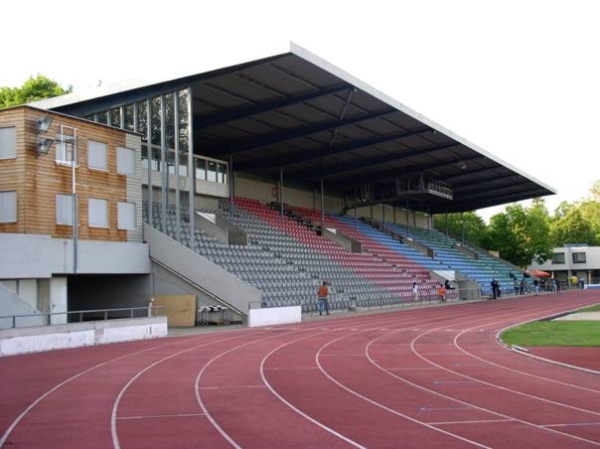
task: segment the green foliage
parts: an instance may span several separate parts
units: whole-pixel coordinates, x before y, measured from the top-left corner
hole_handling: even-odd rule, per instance
[[[598,332],[599,325],[597,321],[539,321],[525,324],[508,330],[501,335],[501,339],[507,344],[527,347],[536,346],[570,346],[587,347],[600,346],[600,335]]]
[[[30,77],[20,88],[0,87],[0,109],[27,103],[34,101],[61,95],[71,92],[71,88],[65,90],[55,82],[42,75],[38,74],[36,78]]]
[[[553,222],[551,227],[552,231],[552,240],[555,246],[562,246],[568,243],[587,243],[593,245],[596,241],[596,236],[591,221],[584,219],[581,209],[577,207],[574,207],[569,209],[565,216]]]
[[[438,215],[434,216],[434,227],[444,233],[447,229],[449,234],[458,239],[462,239],[464,235],[464,240],[481,246],[484,240],[487,228],[483,219],[474,212],[468,212],[461,214],[457,213],[444,215]]]
[[[553,247],[550,232],[550,220],[544,202],[540,200],[534,202],[530,208],[526,209],[519,204],[508,205],[504,212],[496,215],[491,218],[484,246],[488,249],[500,252],[500,257],[520,267],[527,267],[533,259],[542,264],[551,257]]]

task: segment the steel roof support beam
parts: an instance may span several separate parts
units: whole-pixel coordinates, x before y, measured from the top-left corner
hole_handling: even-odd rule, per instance
[[[242,165],[243,169],[272,168],[280,165],[289,166],[310,161],[351,151],[395,140],[399,140],[431,131],[431,128],[425,126],[412,131],[390,134],[339,145],[332,147],[324,146],[314,150],[305,151],[278,159],[277,166],[268,161],[266,163],[252,162]]]
[[[219,113],[207,116],[194,118],[194,127],[195,131],[212,126],[214,126],[231,121],[248,117],[269,111],[278,109],[329,95],[352,88],[346,83],[342,83],[326,88],[311,92],[287,97],[263,103],[237,109],[229,110]]]
[[[324,173],[320,173],[323,177],[330,177],[358,169],[362,169],[399,160],[404,160],[413,157],[461,145],[460,143],[453,141],[447,144],[407,151],[390,154],[381,157],[365,159],[362,163],[352,162],[341,164]],[[395,169],[389,171],[377,173],[377,180],[385,179],[388,176],[398,176],[400,169]],[[307,179],[311,176],[299,176],[298,179]]]
[[[270,134],[262,136],[256,136],[227,144],[203,149],[203,153],[212,156],[227,156],[282,142],[293,139],[302,137],[324,131],[334,128],[348,125],[383,116],[395,112],[396,110],[387,106],[386,108],[366,114],[353,117],[341,120],[337,119],[306,127],[297,128],[287,131]]]

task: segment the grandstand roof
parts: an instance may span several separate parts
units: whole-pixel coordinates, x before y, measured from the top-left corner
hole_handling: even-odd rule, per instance
[[[384,203],[405,206],[432,213],[469,211],[557,193],[553,189],[523,172],[302,48],[292,44],[289,52],[217,70],[143,86],[123,86],[112,91],[106,90],[100,94],[91,92],[83,96],[72,94],[36,103],[36,105],[70,114],[82,116],[189,86],[193,89],[194,153],[234,163],[234,169],[278,180],[283,166],[284,184],[319,186],[322,178],[325,193],[342,195],[352,202],[361,197],[368,204]],[[396,188],[397,182],[410,184],[422,178],[433,180],[452,189],[452,199],[406,191],[399,195]]]

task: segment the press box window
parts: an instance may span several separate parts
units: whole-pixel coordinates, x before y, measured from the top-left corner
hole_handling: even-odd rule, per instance
[[[579,253],[572,253],[572,257],[573,263],[586,263],[586,253],[582,252],[577,252]]]
[[[553,253],[552,259],[552,263],[555,264],[564,264],[565,262],[565,253],[561,253],[563,252],[559,253]]]

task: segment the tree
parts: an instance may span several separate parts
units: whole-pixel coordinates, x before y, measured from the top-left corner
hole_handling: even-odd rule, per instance
[[[528,210],[519,204],[508,205],[504,212],[496,215],[491,218],[484,246],[488,249],[496,250],[500,253],[500,257],[518,266],[523,267],[530,265],[533,260],[542,263],[551,257],[553,247],[550,232],[550,219],[543,200],[536,200]]]
[[[580,208],[574,207],[569,210],[564,217],[553,222],[552,227],[552,239],[555,246],[562,246],[568,243],[585,243],[593,245],[596,239],[594,230],[590,221],[584,219],[582,212]]]
[[[61,95],[71,92],[71,87],[65,90],[57,83],[42,75],[38,74],[36,78],[30,77],[20,88],[0,87],[0,109],[27,103],[34,101]]]
[[[434,218],[434,224],[435,228],[445,233],[447,228],[449,234],[455,238],[460,239],[464,236],[465,241],[481,246],[484,240],[487,229],[485,222],[481,217],[474,212],[466,212],[462,214],[455,213],[444,215],[436,215]]]

